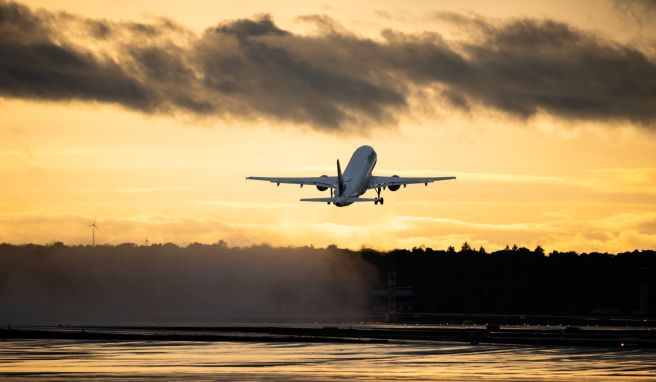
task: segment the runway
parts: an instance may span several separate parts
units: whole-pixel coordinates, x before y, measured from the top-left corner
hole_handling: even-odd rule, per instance
[[[414,341],[391,341],[387,343],[356,342],[317,342],[293,341],[277,342],[254,340],[246,342],[224,341],[105,340],[45,339],[5,340],[0,341],[0,381],[114,381],[121,380],[144,381],[213,381],[217,380],[258,381],[284,380],[291,381],[439,381],[468,380],[491,381],[532,381],[539,380],[562,381],[598,380],[615,381],[655,380],[656,352],[643,349],[555,346],[511,345],[472,345],[465,343]]]
[[[37,326],[0,329],[0,339],[100,340],[105,341],[191,341],[214,342],[270,342],[274,343],[291,342],[318,343],[386,343],[402,341],[433,342],[461,342],[475,345],[482,344],[511,344],[553,346],[576,346],[618,348],[647,348],[656,349],[656,328],[644,327],[537,325],[431,325],[373,324],[338,324],[334,325],[316,324],[271,325],[263,324],[235,324],[215,326],[187,326],[183,325],[169,326]]]

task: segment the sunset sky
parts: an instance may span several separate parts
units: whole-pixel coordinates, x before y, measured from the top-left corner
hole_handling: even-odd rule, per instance
[[[515,244],[534,248],[538,243],[548,250],[615,251],[656,248],[656,25],[655,1],[377,1],[373,2],[255,1],[44,1],[0,2],[0,242],[85,244],[91,241],[90,223],[97,218],[97,243],[139,242],[212,243],[222,239],[233,245],[260,244],[389,248],[425,245],[440,249],[466,242],[492,250]],[[457,176],[457,180],[384,192],[385,206],[361,203],[344,208],[297,201],[301,198],[327,196],[314,188],[246,181],[245,176],[303,176],[334,175],[337,157],[345,164],[354,150],[366,143],[378,152],[377,175],[424,176]]]

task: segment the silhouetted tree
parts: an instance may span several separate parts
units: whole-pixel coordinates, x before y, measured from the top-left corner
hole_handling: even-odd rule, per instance
[[[534,250],[535,255],[544,256],[544,249],[538,244]]]

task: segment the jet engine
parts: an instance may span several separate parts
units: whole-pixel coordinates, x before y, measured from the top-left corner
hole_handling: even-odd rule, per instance
[[[328,189],[328,187],[317,185],[316,188],[320,191],[324,191]],[[322,179],[324,177],[327,177],[327,175],[321,175]]]
[[[391,185],[387,188],[391,191],[396,191],[400,189],[400,185]],[[392,175],[393,178],[397,178],[400,176],[396,175]]]

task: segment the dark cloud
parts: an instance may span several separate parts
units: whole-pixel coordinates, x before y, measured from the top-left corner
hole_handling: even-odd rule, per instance
[[[398,115],[411,107],[418,94],[434,94],[418,101],[427,104],[442,104],[467,112],[486,107],[525,119],[542,111],[561,118],[608,121],[629,121],[652,129],[656,120],[656,64],[636,48],[607,40],[556,21],[520,19],[498,24],[478,16],[440,15],[451,23],[469,31],[473,37],[467,42],[449,42],[436,33],[406,34],[388,30],[377,40],[362,38],[344,29],[339,23],[324,16],[305,16],[301,20],[317,24],[318,33],[303,36],[279,28],[268,15],[219,23],[198,36],[171,21],[161,20],[148,24],[94,20],[67,14],[33,10],[14,3],[0,3],[0,92],[3,96],[52,100],[84,100],[115,103],[144,112],[184,112],[201,116],[274,120],[306,124],[326,130],[394,124]]]
[[[25,7],[14,3],[0,3],[0,94],[5,96],[51,100],[62,100],[83,99],[119,103],[132,108],[147,111],[152,111],[154,104],[148,88],[126,73],[119,64],[111,60],[104,60],[84,49],[57,42],[56,35],[51,29],[54,15],[42,13],[34,13]],[[66,19],[63,15],[58,18]]]
[[[606,120],[623,119],[651,126],[656,119],[656,65],[650,61],[640,52],[629,47],[598,40],[591,36],[571,28],[564,24],[550,21],[517,21],[491,32],[484,44],[470,45],[466,49],[470,57],[468,61],[473,67],[473,75],[452,85],[453,89],[488,106],[527,118],[540,110],[562,117]]]
[[[121,67],[112,62],[100,62],[93,56],[48,42],[44,42],[25,45],[20,43],[0,41],[0,92],[8,96],[54,100],[87,99],[105,102],[115,102],[140,110],[149,111],[153,108],[152,91],[125,73]]]
[[[234,35],[243,38],[258,36],[287,36],[289,33],[277,27],[269,16],[265,14],[260,16],[256,20],[246,19],[241,19],[224,23],[214,29],[215,32],[220,33]]]

